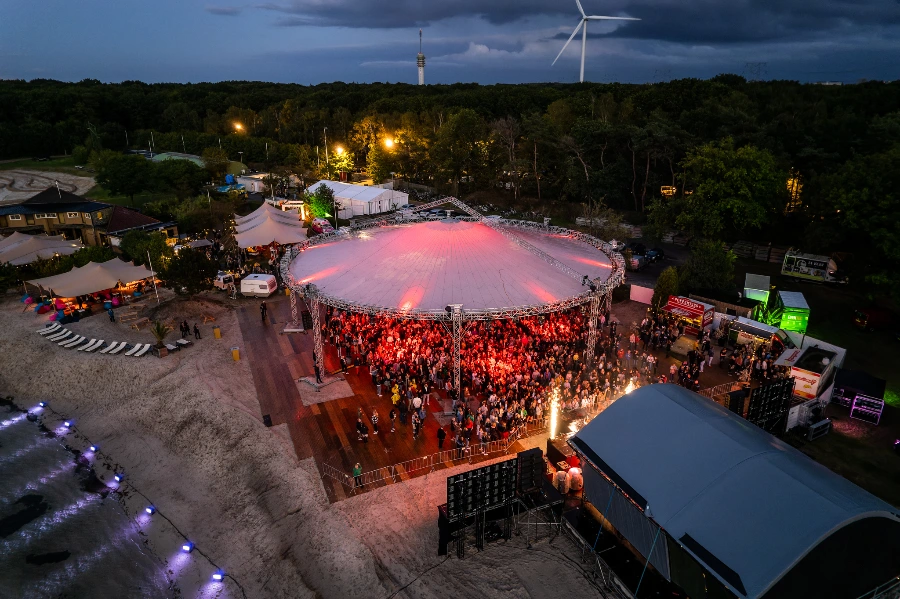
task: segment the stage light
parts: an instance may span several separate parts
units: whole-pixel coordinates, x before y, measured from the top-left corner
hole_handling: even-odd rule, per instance
[[[121,482],[124,478],[125,477],[124,473],[116,473],[114,476],[114,480],[117,482]]]
[[[40,403],[39,401],[39,406],[42,408],[46,407],[48,404],[49,403],[45,401],[41,401]]]
[[[71,428],[72,424],[72,422],[67,420],[68,421],[64,421],[63,425],[67,428]]]
[[[216,581],[222,581],[225,575],[225,573],[221,570],[217,570],[212,576],[213,580]]]
[[[194,544],[192,542],[186,541],[182,546],[182,550],[183,552],[188,553],[192,552],[194,548]]]
[[[95,445],[91,445],[89,448],[91,452],[96,452],[98,449],[99,448]]]
[[[150,505],[145,508],[145,512],[149,515],[153,515],[155,513],[156,509],[154,506]]]

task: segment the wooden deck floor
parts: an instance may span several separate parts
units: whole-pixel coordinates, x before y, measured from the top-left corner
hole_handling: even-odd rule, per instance
[[[285,297],[267,299],[268,318],[262,323],[257,304],[250,304],[237,310],[245,345],[241,353],[249,361],[262,413],[271,417],[273,426],[286,422],[298,459],[314,458],[320,473],[326,463],[349,475],[357,461],[365,472],[438,452],[437,430],[440,425],[438,418],[444,407],[432,400],[419,439],[413,439],[411,423],[403,424],[397,418],[396,431],[392,433],[388,415],[392,406],[389,395],[378,396],[366,368],[352,368],[344,375],[353,392],[353,396],[308,406],[303,405],[295,380],[313,374],[312,352],[313,344],[312,334],[281,334],[285,323],[290,320],[290,304]],[[329,499],[333,502],[347,497],[349,490],[327,477],[322,479]],[[368,444],[357,440],[356,428],[357,412],[361,408],[370,431]],[[330,373],[340,368],[335,349],[326,346],[326,368]],[[375,407],[379,413],[379,434],[375,434],[370,417]],[[450,432],[447,437],[443,449],[451,449]],[[410,477],[405,473],[400,473],[401,480]]]

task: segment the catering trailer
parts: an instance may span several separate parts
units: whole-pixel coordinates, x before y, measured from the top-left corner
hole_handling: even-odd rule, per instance
[[[702,330],[706,330],[712,325],[715,312],[715,306],[681,296],[669,296],[668,301],[662,310],[685,321],[685,329],[686,333],[696,335]]]
[[[835,260],[827,256],[807,254],[791,249],[785,253],[781,274],[787,276],[815,282],[838,283],[848,283],[847,278],[839,270]]]
[[[774,365],[790,367],[791,375],[794,379],[794,395],[806,399],[816,399],[831,385],[834,374],[836,352],[820,347],[807,347],[802,349],[798,348],[786,349],[776,361]]]
[[[277,282],[275,276],[267,274],[252,274],[240,280],[241,288],[241,295],[255,297],[268,297],[277,290]]]
[[[802,293],[794,292],[778,291],[773,300],[773,304],[766,317],[766,323],[786,331],[806,332],[809,318],[810,308]]]

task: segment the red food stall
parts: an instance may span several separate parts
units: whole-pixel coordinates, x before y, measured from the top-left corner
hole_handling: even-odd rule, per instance
[[[702,330],[712,325],[715,309],[713,305],[700,302],[681,296],[669,296],[667,303],[663,308],[663,311],[667,312],[686,322],[685,333],[696,335]]]

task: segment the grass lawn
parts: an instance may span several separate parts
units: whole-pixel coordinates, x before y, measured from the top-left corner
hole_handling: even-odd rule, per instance
[[[41,162],[25,159],[8,162],[0,162],[0,170],[28,169],[29,170],[63,172],[69,174],[88,177],[93,175],[81,169],[75,169],[76,164],[74,160],[70,155],[66,157],[54,158],[47,161]]]

